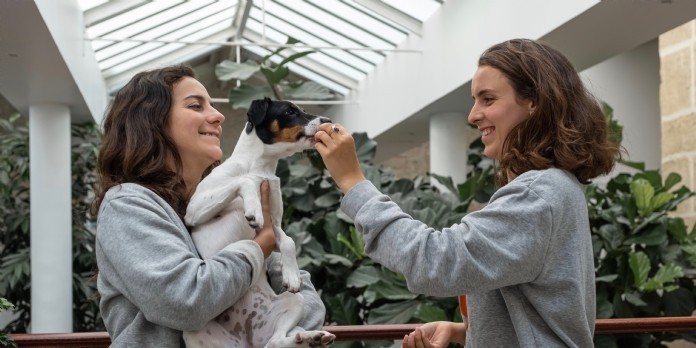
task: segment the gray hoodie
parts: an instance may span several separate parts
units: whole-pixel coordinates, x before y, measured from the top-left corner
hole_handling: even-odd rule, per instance
[[[264,259],[261,248],[253,241],[245,240],[230,244],[210,259],[201,260],[188,230],[169,204],[149,189],[139,185],[127,183],[111,188],[107,193],[99,209],[96,240],[96,253],[99,272],[97,285],[100,296],[100,310],[114,347],[183,347],[182,331],[196,330],[231,306],[244,294],[254,279],[261,276]],[[301,291],[305,301],[303,319],[299,324],[306,329],[321,329],[325,315],[325,309],[306,272],[301,272],[303,284]],[[272,286],[279,293],[282,281],[275,253],[269,259],[268,275]]]
[[[581,184],[569,172],[557,169],[526,172],[496,191],[485,208],[467,215],[458,224],[437,231],[404,213],[389,197],[381,193],[368,181],[361,182],[345,194],[340,208],[354,220],[356,228],[364,234],[366,254],[391,270],[404,274],[410,291],[431,296],[455,296],[466,293],[470,326],[467,335],[467,347],[591,347],[595,321],[595,285],[593,255],[587,207]]]

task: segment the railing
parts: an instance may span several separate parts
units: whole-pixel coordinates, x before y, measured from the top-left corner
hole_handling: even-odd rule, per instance
[[[696,317],[661,317],[655,318],[607,319],[597,319],[595,329],[595,335],[622,333],[638,333],[672,331],[696,331]],[[29,347],[100,348],[109,346],[110,338],[106,332],[84,332],[82,333],[35,334],[10,334],[20,348]],[[342,326],[325,326],[325,330],[335,334],[338,341],[395,340],[402,338],[421,324],[395,324],[393,325],[364,325]]]

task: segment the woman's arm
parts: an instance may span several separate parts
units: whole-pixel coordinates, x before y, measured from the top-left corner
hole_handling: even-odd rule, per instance
[[[246,291],[254,277],[261,276],[264,258],[259,244],[249,240],[232,243],[209,259],[203,260],[199,258],[190,235],[174,211],[165,202],[154,195],[122,187],[117,195],[113,195],[102,203],[97,230],[97,253],[101,278],[130,301],[153,323],[181,330],[196,330],[236,302]]]

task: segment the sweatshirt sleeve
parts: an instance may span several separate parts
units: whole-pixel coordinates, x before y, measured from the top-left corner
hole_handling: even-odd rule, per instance
[[[358,231],[363,234],[366,254],[389,269],[404,274],[410,292],[435,296],[451,296],[489,290],[531,281],[540,273],[547,250],[553,222],[550,205],[525,184],[510,183],[496,192],[487,206],[479,211],[468,214],[457,224],[438,231],[404,213],[389,197],[381,193],[368,181],[363,181],[347,192],[342,201],[341,208],[353,220]]]
[[[231,244],[209,259],[201,260],[196,253],[187,231],[171,213],[156,201],[144,196],[123,194],[104,201],[99,216],[97,236],[98,252],[103,260],[100,264],[100,275],[137,307],[150,322],[179,330],[194,330],[203,327],[205,323],[233,304],[248,288],[255,277],[261,276],[263,259],[262,251],[256,243],[246,240]]]

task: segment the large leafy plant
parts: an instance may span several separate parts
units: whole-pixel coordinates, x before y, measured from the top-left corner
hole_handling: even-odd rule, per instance
[[[633,173],[622,173],[612,178],[604,185],[587,185],[586,191],[593,244],[597,285],[597,318],[624,318],[678,316],[690,316],[696,308],[696,291],[693,278],[696,273],[696,225],[692,226],[690,234],[683,219],[670,215],[683,201],[696,194],[685,186],[675,188],[682,178],[674,172],[664,176],[657,170],[646,170],[643,163],[621,162],[633,169]],[[600,335],[595,337],[595,346],[600,347],[664,347],[661,342],[683,339],[696,343],[696,335],[692,332],[658,332],[660,333]],[[604,103],[603,107],[611,130],[610,135],[617,143],[621,143],[623,127],[614,120],[612,107]]]
[[[690,233],[683,219],[669,215],[682,202],[695,194],[686,187],[674,188],[682,177],[672,172],[664,180],[658,171],[645,169],[641,164],[633,164],[638,171],[634,174],[622,173],[611,179],[604,188],[593,184],[586,188],[594,249],[597,280],[597,318],[627,318],[673,316],[690,316],[696,308],[696,291],[693,278],[696,272],[696,226],[692,227]],[[662,347],[661,342],[683,339],[696,343],[696,334],[688,332],[661,332],[648,334],[603,335],[595,337],[596,347]]]
[[[17,318],[8,325],[7,329],[12,332],[26,332],[30,322],[30,248],[29,163],[28,147],[29,143],[29,136],[27,127],[14,125],[20,115],[16,114],[0,121],[0,215],[5,221],[0,227],[0,295],[14,303]],[[87,124],[74,124],[71,128],[73,141],[71,146],[72,168],[72,200],[73,292],[73,331],[98,331],[105,330],[98,311],[98,302],[94,277],[97,270],[94,252],[94,233],[89,229],[87,212],[93,193],[97,147],[99,140],[99,133],[94,123]]]
[[[0,331],[0,346],[5,347],[16,347],[16,344],[12,338],[12,337],[3,331]],[[14,310],[15,306],[4,298],[0,297],[0,312],[8,310]]]
[[[288,56],[283,56],[283,51],[300,42],[290,36],[285,45],[258,60],[247,60],[241,63],[225,60],[216,65],[215,72],[218,79],[222,81],[237,80],[243,82],[229,90],[228,97],[233,108],[243,108],[247,109],[253,100],[267,97],[279,100],[284,99],[307,99],[324,100],[333,98],[333,94],[325,87],[313,81],[304,81],[298,78],[290,79],[290,71],[288,65],[298,59],[315,52],[311,50],[295,53]],[[262,82],[254,84],[254,78],[260,76]]]

